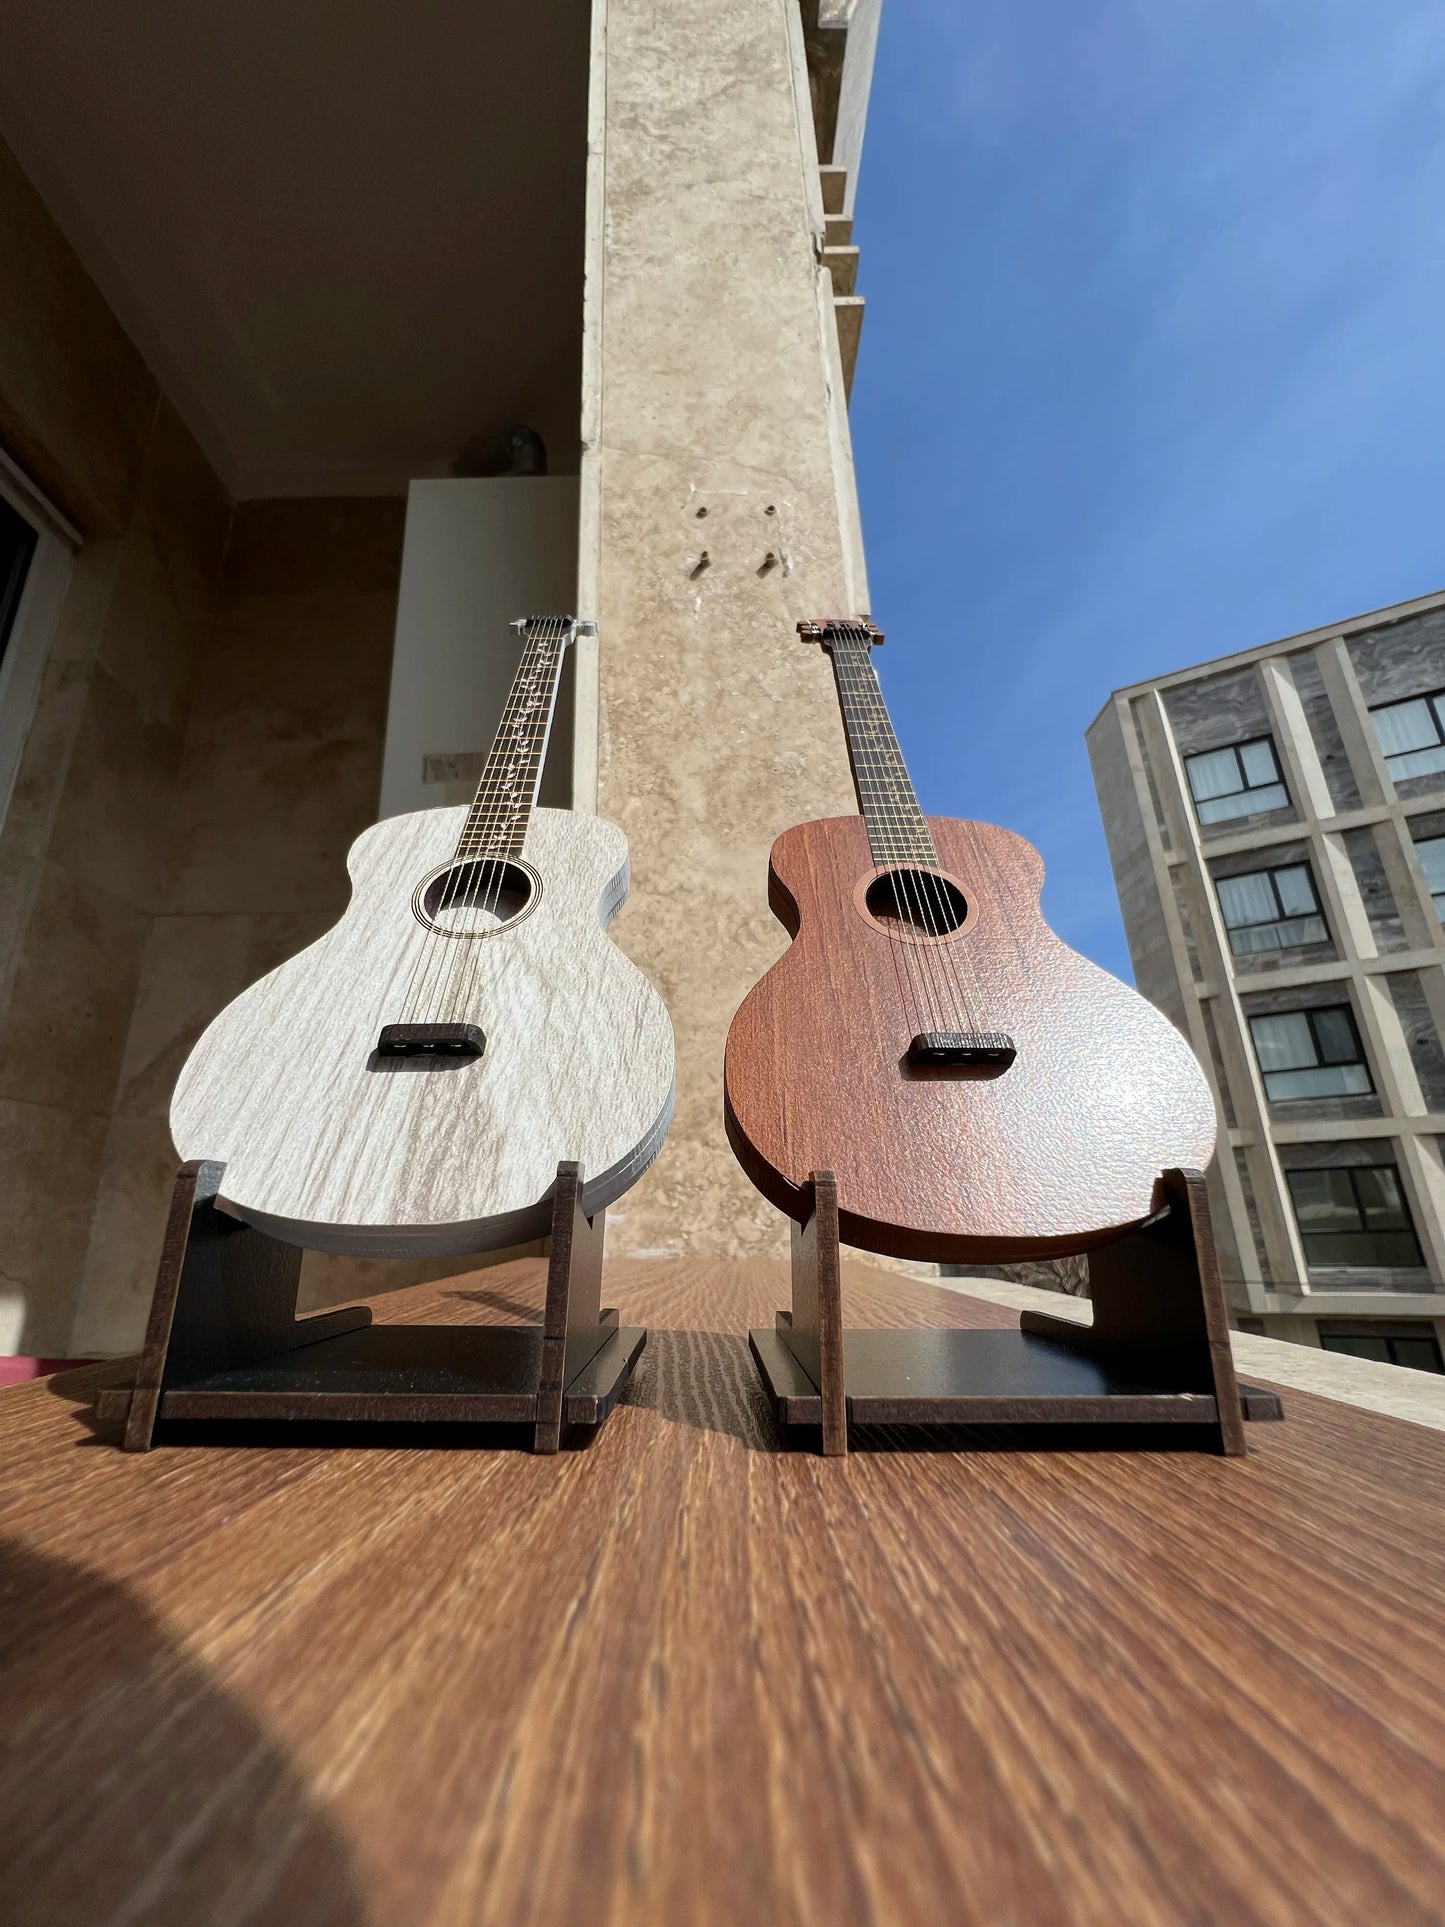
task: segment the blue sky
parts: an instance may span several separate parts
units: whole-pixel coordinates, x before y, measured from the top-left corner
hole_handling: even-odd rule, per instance
[[[866,318],[851,412],[874,614],[890,638],[875,660],[926,810],[1003,822],[1036,842],[1047,863],[1045,914],[1066,940],[1127,978],[1129,965],[1082,736],[1112,687],[1445,586],[1445,8],[1436,0],[886,0],[856,211]]]

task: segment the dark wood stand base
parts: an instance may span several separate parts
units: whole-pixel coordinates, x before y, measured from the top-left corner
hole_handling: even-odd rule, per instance
[[[367,1306],[345,1307],[299,1319],[295,1311],[302,1251],[243,1223],[215,1206],[224,1165],[192,1161],[178,1173],[143,1353],[133,1388],[102,1391],[96,1403],[98,1421],[122,1426],[125,1450],[149,1450],[158,1424],[170,1421],[291,1423],[323,1421],[529,1426],[535,1452],[556,1452],[564,1426],[599,1428],[611,1414],[646,1343],[645,1330],[619,1327],[617,1311],[600,1306],[605,1211],[589,1219],[580,1208],[581,1168],[572,1161],[558,1164],[545,1311],[541,1327],[374,1325]]]
[[[1089,1254],[1093,1321],[1088,1327],[1044,1313],[1021,1313],[1020,1330],[878,1329],[843,1331],[837,1193],[832,1173],[813,1173],[811,1214],[792,1228],[792,1312],[779,1312],[775,1329],[750,1332],[751,1351],[782,1428],[821,1428],[824,1455],[847,1454],[849,1424],[895,1427],[1101,1425],[1130,1428],[1123,1436],[1143,1446],[1156,1425],[1191,1425],[1227,1456],[1245,1453],[1243,1422],[1284,1416],[1274,1393],[1237,1385],[1202,1173],[1173,1170],[1161,1174],[1168,1208],[1143,1228]]]

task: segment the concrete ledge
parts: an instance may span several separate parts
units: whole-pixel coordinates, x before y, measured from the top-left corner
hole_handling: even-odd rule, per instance
[[[1236,1365],[1241,1374],[1445,1432],[1445,1376],[1367,1360],[1234,1331],[1231,1335]],[[1035,1310],[1083,1324],[1091,1323],[1092,1313],[1088,1300],[999,1280],[975,1278],[939,1278],[938,1283],[961,1294],[1017,1310]]]

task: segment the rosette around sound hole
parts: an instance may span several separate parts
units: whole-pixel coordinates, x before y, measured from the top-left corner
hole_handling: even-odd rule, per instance
[[[535,873],[529,867],[509,859],[480,857],[451,863],[425,881],[413,902],[419,919],[441,934],[460,936],[486,935],[524,917],[534,905],[540,886]]]

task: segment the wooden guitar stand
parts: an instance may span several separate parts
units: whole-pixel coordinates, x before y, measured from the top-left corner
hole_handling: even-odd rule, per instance
[[[792,1313],[779,1312],[775,1329],[750,1332],[751,1350],[781,1427],[821,1426],[824,1455],[847,1454],[849,1424],[903,1427],[1099,1424],[1140,1429],[1135,1444],[1149,1444],[1149,1428],[1165,1423],[1207,1427],[1210,1442],[1231,1457],[1245,1453],[1243,1422],[1284,1416],[1275,1394],[1237,1384],[1203,1178],[1198,1171],[1168,1170],[1161,1175],[1168,1206],[1158,1217],[1113,1244],[1089,1250],[1093,1324],[1026,1310],[1014,1329],[843,1329],[836,1183],[831,1172],[812,1173],[812,1212],[792,1229]]]
[[[534,1451],[556,1452],[563,1426],[600,1427],[611,1413],[647,1340],[645,1330],[619,1327],[617,1311],[600,1307],[605,1210],[588,1219],[580,1206],[581,1167],[573,1161],[558,1164],[544,1320],[541,1327],[374,1325],[368,1306],[349,1306],[298,1319],[295,1312],[302,1250],[247,1225],[215,1206],[224,1165],[208,1161],[186,1163],[178,1174],[143,1352],[133,1389],[107,1390],[96,1399],[97,1420],[125,1426],[121,1443],[130,1451],[149,1450],[158,1421],[351,1421],[531,1426]]]

